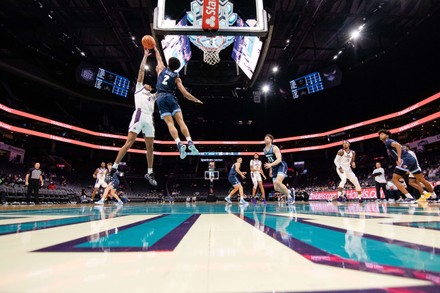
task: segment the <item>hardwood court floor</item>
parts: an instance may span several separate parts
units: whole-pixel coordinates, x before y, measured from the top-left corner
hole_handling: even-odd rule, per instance
[[[208,203],[163,205],[155,204],[95,207],[91,205],[65,206],[0,206],[0,292],[227,292],[382,292],[440,292],[440,213],[438,204],[406,205],[379,203],[338,203],[312,202],[289,207],[273,203],[241,207],[237,204]]]

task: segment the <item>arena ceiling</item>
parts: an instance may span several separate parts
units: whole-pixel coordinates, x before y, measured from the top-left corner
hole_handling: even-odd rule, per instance
[[[259,86],[263,82],[285,82],[280,87],[286,89],[286,81],[335,63],[344,69],[357,66],[385,54],[418,29],[419,25],[431,17],[439,16],[440,2],[432,0],[404,1],[378,0],[264,0],[264,6],[269,15],[270,34],[263,39],[268,49],[257,68],[254,79],[250,80],[240,71],[238,75],[234,61],[230,57],[230,49],[221,53],[222,61],[219,65],[211,66],[202,62],[202,53],[197,47],[192,47],[193,55],[186,72],[185,83],[199,93],[209,88],[211,95],[229,96],[233,88],[246,88]],[[153,11],[158,1],[138,0],[27,0],[23,1],[3,0],[0,14],[2,43],[0,47],[0,56],[2,61],[38,74],[43,71],[45,75],[64,76],[82,60],[133,79],[137,76],[138,64],[142,51],[139,39],[146,34],[152,34]],[[350,41],[350,31],[365,23],[364,33],[358,41]],[[343,51],[337,60],[332,60],[339,51]],[[279,72],[273,73],[273,66],[279,66]]]
[[[186,86],[205,103],[202,107],[182,104],[185,113],[196,109],[186,117],[204,129],[208,123],[217,124],[222,121],[233,129],[255,127],[259,129],[244,132],[254,137],[263,131],[271,131],[277,136],[322,131],[398,111],[440,90],[437,72],[440,65],[438,34],[440,23],[440,1],[430,0],[264,0],[264,7],[269,15],[269,35],[261,39],[267,47],[264,58],[260,58],[253,80],[248,79],[241,70],[238,73],[229,48],[221,52],[221,63],[215,66],[204,64],[202,52],[192,44],[193,55],[182,78]],[[22,89],[53,98],[48,92],[64,93],[57,97],[69,96],[124,106],[131,111],[132,99],[125,100],[75,82],[75,70],[80,62],[87,62],[135,80],[142,52],[139,39],[146,34],[152,34],[153,12],[158,0],[3,0],[0,15],[0,70],[2,98],[10,94],[4,85],[14,83],[17,95]],[[292,100],[288,81],[334,64],[343,72],[342,86],[305,98]],[[253,99],[253,92],[260,90],[264,83],[271,85],[271,92],[258,104]],[[351,32],[362,25],[364,29],[360,38],[355,41],[350,38]],[[269,121],[276,121],[284,127],[276,134]],[[177,2],[175,14],[181,13],[186,0]],[[155,82],[155,74],[151,70],[146,73],[147,81]],[[243,6],[239,12],[243,17],[249,12]],[[154,67],[155,61],[152,56],[149,61]],[[273,66],[278,66],[278,72],[273,72]],[[242,121],[252,121],[251,126]],[[251,0],[240,0],[241,4]]]

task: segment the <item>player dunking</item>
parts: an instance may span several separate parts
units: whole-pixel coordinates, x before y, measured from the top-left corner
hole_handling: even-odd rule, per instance
[[[165,67],[157,47],[155,49],[157,64],[156,70],[158,77],[156,86],[157,92],[157,103],[160,113],[161,118],[165,121],[172,137],[176,142],[181,159],[183,159],[187,156],[186,147],[180,140],[178,131],[173,123],[175,119],[182,133],[185,137],[188,143],[188,148],[193,156],[199,154],[191,138],[189,130],[183,119],[182,112],[175,93],[177,87],[184,97],[191,101],[202,104],[203,102],[191,95],[185,88],[176,70],[180,68],[180,62],[176,57],[171,57],[168,61],[168,67]]]
[[[286,196],[288,204],[294,204],[295,200],[291,193],[288,189],[283,183],[284,178],[287,177],[287,169],[288,171],[287,163],[283,161],[280,149],[275,145],[273,143],[274,138],[271,134],[266,134],[264,138],[265,147],[263,151],[268,161],[264,165],[265,168],[270,170],[268,175],[272,178],[275,190],[281,192]]]
[[[153,168],[153,147],[155,131],[153,120],[154,106],[156,95],[151,93],[152,86],[148,84],[143,84],[145,68],[145,66],[149,53],[148,49],[145,49],[143,58],[140,65],[137,82],[134,95],[135,101],[135,110],[132,116],[128,131],[129,131],[126,142],[119,151],[110,173],[113,175],[118,168],[119,164],[127,152],[132,146],[140,132],[143,132],[147,152],[146,154],[148,171],[144,176],[152,186],[157,186],[157,183],[154,177]]]
[[[338,192],[337,194],[338,198],[342,198],[343,194],[343,190],[346,183],[347,179],[354,185],[358,195],[359,202],[363,202],[362,195],[362,190],[358,180],[352,169],[352,168],[356,168],[355,158],[356,152],[350,149],[350,142],[345,139],[342,143],[343,148],[337,152],[337,155],[335,156],[334,163],[336,166],[336,170],[341,180],[338,186]]]
[[[265,191],[262,182],[262,176],[266,181],[266,177],[264,174],[262,170],[262,163],[260,159],[259,161],[259,157],[258,153],[254,153],[254,159],[251,160],[250,163],[251,178],[253,183],[252,196],[252,200],[255,201],[255,196],[258,186],[260,189],[262,198],[264,202],[265,204],[266,202],[265,195]]]
[[[432,185],[425,179],[418,164],[417,159],[405,150],[402,147],[399,143],[389,138],[392,132],[382,129],[378,131],[379,138],[385,145],[390,156],[396,161],[396,165],[395,169],[393,173],[392,181],[397,188],[406,196],[405,202],[411,203],[415,202],[413,197],[407,190],[399,180],[405,176],[407,172],[412,173],[417,181],[423,184],[429,193],[421,194],[425,199],[429,197],[433,191]]]
[[[241,157],[237,157],[236,162],[232,166],[229,173],[228,178],[229,182],[234,186],[233,190],[229,193],[227,197],[225,197],[225,201],[231,204],[232,202],[230,197],[238,191],[239,191],[240,201],[239,200],[240,205],[245,205],[249,204],[244,200],[243,188],[241,182],[238,180],[237,175],[240,175],[244,180],[245,178],[246,172],[241,172],[240,167],[241,167],[242,159]]]

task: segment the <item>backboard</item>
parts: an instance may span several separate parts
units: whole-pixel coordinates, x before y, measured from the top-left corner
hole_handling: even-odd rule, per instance
[[[267,15],[263,5],[263,0],[181,0],[177,1],[165,0],[158,0],[158,4],[154,11],[154,16],[153,29],[156,34],[163,35],[224,36],[266,36],[268,29],[268,22]],[[254,21],[255,25],[251,27],[238,27],[234,26],[234,19],[238,16],[246,21],[250,20]],[[193,22],[184,27],[175,25],[187,13],[188,19]],[[204,10],[214,6],[217,12],[217,17],[209,16],[209,12],[204,17]]]

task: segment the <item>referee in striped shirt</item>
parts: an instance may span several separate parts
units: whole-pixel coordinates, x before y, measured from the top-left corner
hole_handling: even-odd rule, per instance
[[[36,162],[38,163],[35,163],[33,168],[30,168],[26,175],[25,181],[25,185],[28,187],[27,194],[27,204],[29,204],[32,193],[34,194],[34,200],[35,204],[39,203],[38,197],[39,191],[39,187],[43,185],[43,181],[42,172],[40,168],[40,163]]]

